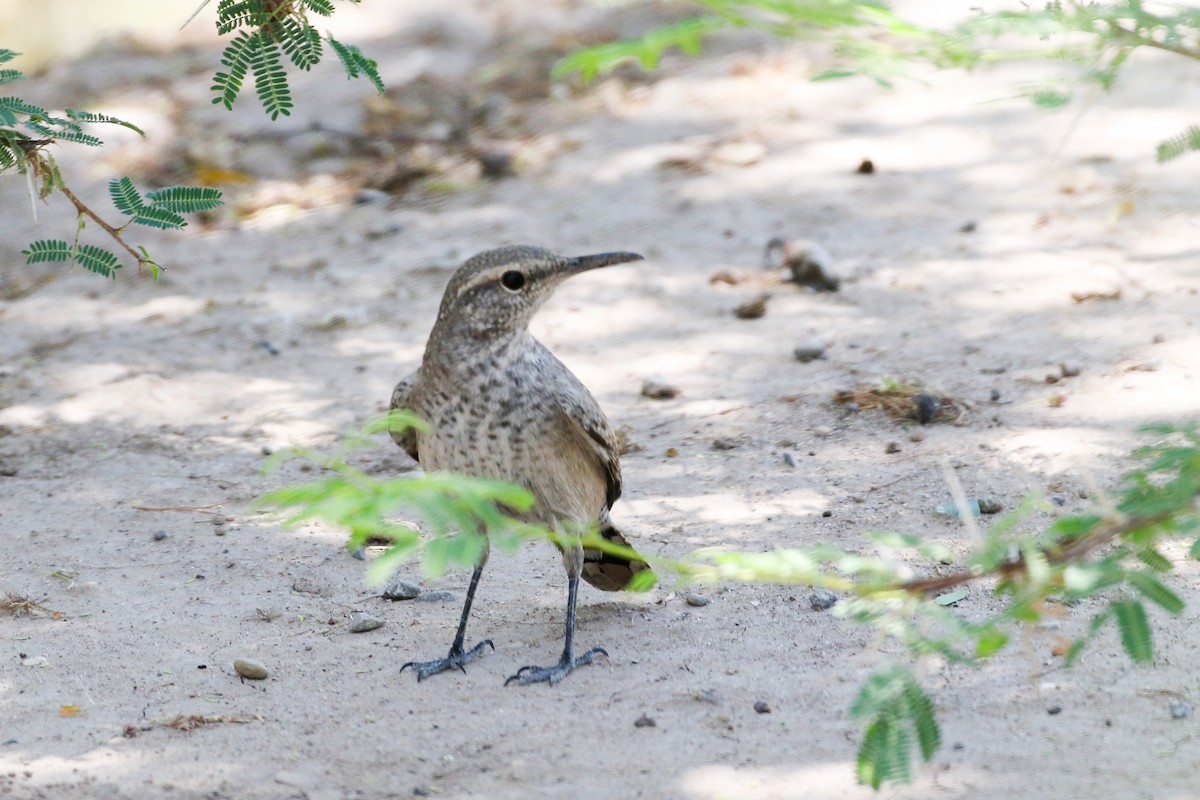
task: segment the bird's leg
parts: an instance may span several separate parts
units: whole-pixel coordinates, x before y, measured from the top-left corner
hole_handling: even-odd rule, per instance
[[[553,666],[545,667],[533,665],[524,666],[506,680],[505,685],[515,681],[521,684],[544,682],[554,685],[565,678],[577,667],[592,663],[595,656],[599,654],[609,656],[603,647],[595,647],[578,656],[574,655],[573,640],[576,617],[576,608],[577,594],[583,560],[583,548],[577,541],[574,547],[564,548],[564,559],[568,572],[568,598],[563,652],[559,662]]]
[[[464,651],[465,632],[474,597],[489,551],[485,544],[485,549],[472,574],[457,631],[448,655],[444,658],[424,662],[410,661],[401,667],[401,672],[411,666],[417,674],[418,682],[432,675],[455,668],[465,672],[465,664],[479,655],[485,646],[495,649],[491,639],[481,641],[469,650]]]

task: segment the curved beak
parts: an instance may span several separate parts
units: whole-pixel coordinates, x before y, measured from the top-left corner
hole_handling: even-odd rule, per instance
[[[643,255],[630,252],[614,252],[574,257],[568,260],[567,269],[568,273],[573,275],[586,271],[618,264],[643,260]]]

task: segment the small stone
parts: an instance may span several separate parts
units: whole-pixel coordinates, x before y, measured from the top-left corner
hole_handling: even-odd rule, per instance
[[[919,429],[915,429],[910,432],[908,439],[912,442],[920,442],[924,441],[925,437],[925,432]]]
[[[1003,507],[1000,502],[992,498],[979,498],[978,503],[979,509],[981,514],[995,514],[1000,512]]]
[[[688,605],[699,607],[705,606],[711,603],[711,599],[704,595],[696,593],[686,593],[684,598]]]
[[[1056,704],[1047,708],[1047,713],[1050,715],[1057,715],[1061,713],[1063,709],[1061,705]]]
[[[1052,373],[1045,376],[1044,381],[1047,384],[1055,384],[1059,382],[1060,376]]]
[[[261,663],[255,660],[249,659],[236,659],[233,663],[234,670],[240,676],[246,679],[255,680],[262,680],[267,678],[269,673],[266,667]]]
[[[783,463],[787,466],[794,469],[797,465],[796,461],[792,453],[788,452],[784,452],[782,459]]]
[[[901,447],[899,442],[893,441],[889,441],[885,446],[885,453],[889,454],[893,454],[897,453],[901,451]]]
[[[1186,719],[1191,717],[1193,712],[1193,708],[1191,704],[1181,700],[1171,701],[1170,708],[1170,714],[1173,719]]]
[[[970,220],[965,223],[958,228],[959,232],[964,233],[974,233],[977,229],[977,224],[974,220]]]
[[[809,596],[810,607],[816,611],[823,611],[829,609],[837,603],[838,599],[837,595],[831,591],[823,588],[815,588]]]
[[[823,511],[821,516],[824,518],[829,518],[833,516],[833,512],[831,510],[827,509]]]
[[[1166,341],[1166,338],[1162,333],[1153,335],[1152,340],[1151,340],[1153,344],[1160,344]]]
[[[455,593],[447,591],[433,591],[431,592],[424,592],[415,598],[418,602],[445,602],[457,600],[458,596]]]
[[[645,714],[642,714],[639,718],[634,721],[634,727],[639,728],[656,727],[656,721]]]
[[[356,612],[351,614],[349,629],[351,633],[359,633],[366,632],[377,629],[383,626],[385,620],[359,612]]]
[[[1056,494],[1051,496],[1051,501],[1056,505],[1060,507],[1065,506],[1067,500],[1065,496],[1060,494]]]
[[[154,541],[161,541],[167,538],[167,532],[163,530],[159,530],[154,532],[152,537]]]
[[[813,428],[813,434],[819,437],[824,438],[833,434],[833,430],[830,426],[820,425]]]
[[[1065,378],[1077,377],[1081,374],[1082,368],[1077,362],[1066,361],[1060,364],[1060,368],[1061,376]]]
[[[651,399],[661,400],[672,399],[678,396],[681,393],[678,387],[662,382],[654,380],[647,380],[643,382],[641,389],[641,395]]]
[[[754,703],[753,707],[756,713],[761,714],[767,714],[771,713],[771,708],[767,702],[759,700]]]
[[[421,588],[414,584],[401,580],[395,576],[387,583],[381,596],[384,600],[395,601],[409,600],[418,597],[421,593]]]
[[[730,439],[718,438],[713,441],[710,448],[717,451],[728,451],[734,449],[738,446],[737,443]]]
[[[513,154],[502,150],[486,151],[478,157],[483,177],[495,179],[516,175]]]
[[[677,457],[679,453],[678,452],[677,448],[672,447],[668,447],[665,451],[666,457],[671,458]]]
[[[734,310],[734,315],[740,319],[758,319],[766,315],[767,307],[767,301],[771,295],[764,294],[752,300],[737,306]]]
[[[875,173],[875,166],[872,160],[868,158],[863,158],[856,170],[857,174],[869,175]]]
[[[851,401],[844,404],[845,411],[852,413],[857,413],[861,411],[861,404],[855,401]]]
[[[935,396],[924,393],[915,395],[912,399],[914,404],[916,420],[922,425],[927,424],[935,418],[941,408],[941,399]]]
[[[1000,402],[1002,396],[1000,390],[996,388],[992,388],[989,393],[989,400],[994,403]]]
[[[214,529],[214,534],[217,536],[225,536],[229,530],[224,526],[215,526]]]
[[[720,700],[719,696],[715,689],[708,688],[699,690],[693,694],[693,698],[698,701],[705,702],[715,705],[718,705]]]
[[[812,361],[824,358],[826,350],[825,344],[819,341],[813,341],[805,343],[796,346],[793,351],[794,358],[801,363],[808,363]]]

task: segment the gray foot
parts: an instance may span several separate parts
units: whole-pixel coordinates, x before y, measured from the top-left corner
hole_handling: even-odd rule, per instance
[[[465,664],[472,660],[480,654],[485,646],[491,647],[494,652],[494,646],[491,640],[484,640],[465,652],[460,649],[456,651],[453,647],[447,657],[430,661],[421,662],[411,661],[406,663],[401,667],[400,673],[411,666],[417,674],[418,682],[432,675],[449,670],[457,668],[465,673]]]
[[[544,667],[532,665],[524,666],[506,680],[505,685],[515,681],[522,685],[541,682],[547,682],[552,685],[556,684],[562,680],[577,667],[593,663],[594,656],[601,654],[608,657],[607,651],[601,647],[596,647],[577,657],[565,654],[558,664],[548,667]]]

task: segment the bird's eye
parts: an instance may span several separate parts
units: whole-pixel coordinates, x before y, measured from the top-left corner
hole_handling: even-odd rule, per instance
[[[524,288],[526,284],[526,277],[521,271],[511,270],[502,274],[500,281],[501,285],[506,289],[513,292],[517,292]]]

